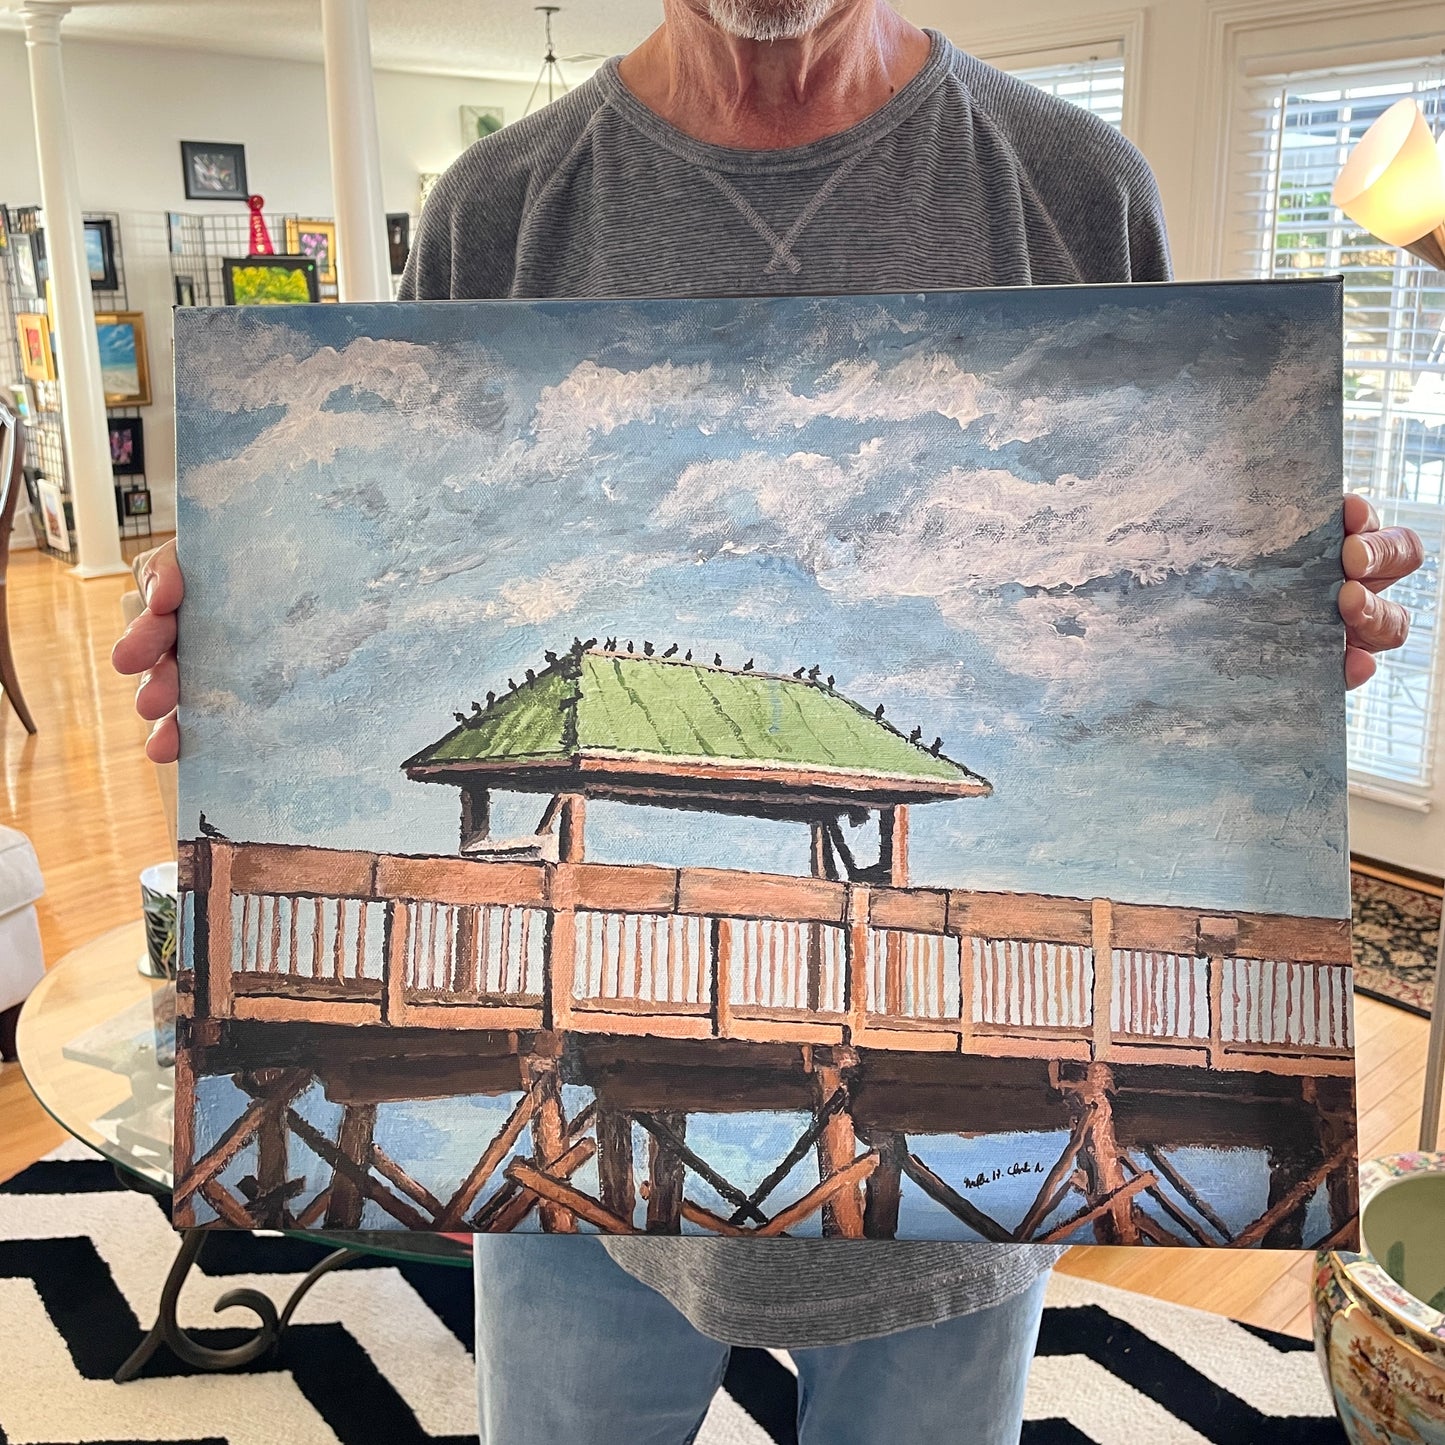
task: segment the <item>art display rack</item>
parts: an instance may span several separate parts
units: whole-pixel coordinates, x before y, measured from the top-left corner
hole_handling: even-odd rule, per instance
[[[223,262],[228,258],[243,258],[251,254],[250,211],[239,209],[222,214],[168,213],[168,227],[171,270],[176,303],[182,305],[182,284],[189,280],[195,305],[220,307],[226,303],[223,280]],[[286,221],[299,219],[296,213],[268,213],[262,214],[276,254],[285,254]],[[339,292],[335,282],[320,284],[321,301],[335,301]],[[307,217],[322,220],[326,217]]]
[[[60,560],[74,562],[73,479],[64,441],[63,405],[59,381],[36,381],[25,378],[16,327],[16,316],[25,311],[47,312],[44,279],[39,279],[39,296],[22,287],[13,247],[7,246],[0,254],[0,319],[5,334],[0,355],[6,383],[25,384],[30,402],[26,419],[26,490],[36,547]],[[95,313],[129,310],[120,217],[114,212],[86,211],[83,219],[109,221],[114,245],[115,288],[91,291],[91,306]],[[150,515],[128,516],[124,504],[125,491],[150,491],[144,472],[113,478],[118,527],[123,538],[146,538],[152,534]],[[68,550],[57,549],[47,539],[37,483],[43,478],[57,486],[63,497],[67,529],[72,545]],[[6,232],[42,236],[39,207],[5,208]],[[107,408],[109,416],[138,417],[141,411],[134,407]]]

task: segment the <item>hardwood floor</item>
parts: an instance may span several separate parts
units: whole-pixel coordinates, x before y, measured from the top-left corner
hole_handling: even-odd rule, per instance
[[[139,725],[131,712],[132,684],[111,672],[107,656],[119,628],[119,599],[129,579],[76,582],[64,566],[40,554],[20,553],[10,560],[11,635],[26,696],[41,731],[28,738],[7,705],[0,702],[0,818],[26,832],[36,844],[48,889],[40,911],[47,959],[52,961],[97,934],[138,917],[138,871],[168,854],[165,823],[151,770],[139,747]],[[1294,1333],[1306,1335],[1310,1255],[1279,1252],[1161,1251],[1090,1248],[1074,1249],[1061,1267],[1067,1272]],[[1427,1021],[1369,999],[1357,1000],[1361,1153],[1365,1156],[1415,1147],[1422,1089]],[[0,1064],[0,1180],[31,1163],[64,1137],[31,1097],[16,1066]]]

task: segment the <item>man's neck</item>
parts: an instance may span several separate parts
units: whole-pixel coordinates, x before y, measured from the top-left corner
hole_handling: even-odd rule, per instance
[[[847,0],[814,31],[796,40],[761,42],[741,40],[722,32],[708,17],[703,0],[664,0],[665,23],[620,62],[620,80],[642,104],[683,132],[711,144],[748,149],[775,149],[801,145],[844,131],[880,108],[923,67],[930,51],[930,38],[879,0]]]

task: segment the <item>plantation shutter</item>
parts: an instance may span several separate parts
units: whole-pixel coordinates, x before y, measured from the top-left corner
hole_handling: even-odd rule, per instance
[[[996,59],[992,63],[1045,92],[1076,104],[1119,128],[1122,123],[1124,98],[1125,64],[1122,44],[1116,43],[1042,55],[1025,55]]]
[[[1421,261],[1362,232],[1329,202],[1333,182],[1349,151],[1375,119],[1401,97],[1415,96],[1438,134],[1445,115],[1445,68],[1439,55],[1390,64],[1254,75],[1245,87],[1243,124],[1235,124],[1231,170],[1236,183],[1231,274],[1277,277],[1345,276],[1345,354],[1344,468],[1346,489],[1368,495],[1385,523],[1413,526],[1423,537],[1428,561],[1416,575],[1390,590],[1414,615],[1406,647],[1382,657],[1376,680],[1349,697],[1350,767],[1356,789],[1407,800],[1430,789],[1436,711],[1440,706],[1441,551],[1445,544],[1445,276]]]

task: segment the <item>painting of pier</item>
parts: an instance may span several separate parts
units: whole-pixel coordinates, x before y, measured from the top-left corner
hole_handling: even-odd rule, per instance
[[[202,313],[178,321],[185,673],[175,1211],[184,1225],[910,1238],[1294,1248],[1355,1237],[1353,1080],[1338,585],[1338,289],[1312,284],[710,303],[523,303]]]

